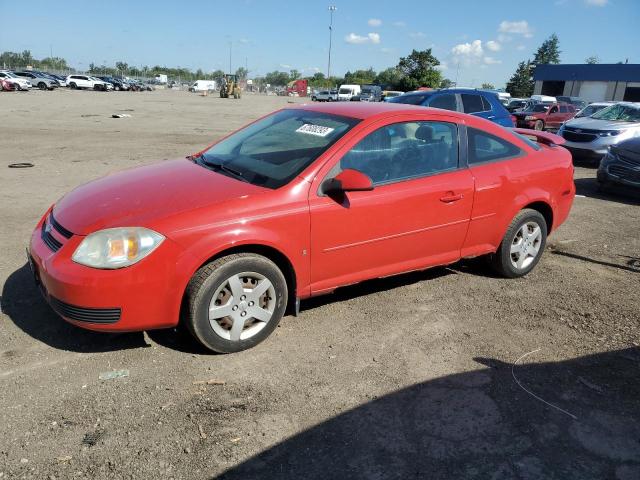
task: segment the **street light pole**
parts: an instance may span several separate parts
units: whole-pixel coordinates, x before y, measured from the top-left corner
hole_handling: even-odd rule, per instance
[[[232,74],[232,41],[230,41],[229,44],[229,74]]]
[[[337,7],[332,5],[328,7],[328,9],[330,13],[330,18],[329,33],[330,31],[329,42],[328,62],[327,79],[331,78],[330,77],[331,61],[332,34],[332,26],[333,14],[337,9]]]

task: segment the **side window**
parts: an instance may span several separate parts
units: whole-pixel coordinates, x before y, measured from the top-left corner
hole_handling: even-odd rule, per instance
[[[485,109],[483,105],[482,98],[479,94],[465,94],[461,94],[464,112],[469,114],[484,111]]]
[[[435,95],[428,104],[429,107],[438,108],[448,110],[457,111],[457,104],[456,99],[454,94],[443,94],[441,95]]]
[[[483,95],[480,96],[482,100],[483,106],[484,111],[490,111],[493,109],[490,103]]]
[[[370,177],[375,185],[393,182],[458,169],[458,151],[457,128],[455,124],[442,122],[405,122],[385,126],[369,134],[344,155],[329,176],[333,176],[347,168],[361,171]]]
[[[485,162],[512,158],[521,155],[522,151],[518,147],[503,139],[482,131],[472,128],[467,128],[468,144],[468,163],[471,165]]]
[[[559,108],[560,113],[567,113],[568,111],[568,107],[564,105],[561,105]]]
[[[558,112],[558,108],[557,106],[553,106],[549,111],[549,114],[557,113]]]

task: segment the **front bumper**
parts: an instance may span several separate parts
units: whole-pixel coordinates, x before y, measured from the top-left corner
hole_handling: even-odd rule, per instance
[[[181,249],[168,238],[150,255],[132,266],[115,270],[101,270],[83,266],[72,261],[71,256],[84,237],[72,234],[69,238],[62,234],[55,222],[48,222],[49,211],[38,224],[32,235],[27,252],[36,282],[47,301],[60,316],[72,324],[92,330],[103,331],[135,331],[171,327],[178,324],[183,285],[176,270]]]
[[[601,163],[597,173],[597,181],[602,184],[614,183],[640,189],[640,166],[627,164],[626,162],[614,161],[613,162]]]

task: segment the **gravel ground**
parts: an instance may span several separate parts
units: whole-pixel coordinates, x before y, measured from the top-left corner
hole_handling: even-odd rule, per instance
[[[232,478],[327,478],[640,479],[640,202],[637,197],[597,194],[594,168],[576,168],[578,194],[569,220],[551,238],[537,270],[522,280],[497,279],[477,260],[370,282],[303,303],[300,317],[286,317],[268,340],[252,350],[232,355],[209,355],[179,332],[165,331],[112,335],[91,333],[72,327],[55,316],[36,291],[25,263],[24,249],[34,225],[47,207],[76,185],[119,169],[186,155],[253,118],[287,104],[287,98],[248,95],[237,101],[173,91],[104,93],[64,90],[0,95],[3,124],[0,139],[0,282],[2,289],[0,324],[0,478],[181,479]],[[100,380],[101,373],[127,369],[129,376]],[[8,169],[8,163],[35,162],[35,168]],[[131,118],[112,119],[113,113],[129,113]]]

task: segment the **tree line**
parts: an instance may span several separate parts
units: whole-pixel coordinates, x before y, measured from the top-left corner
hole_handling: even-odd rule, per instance
[[[344,84],[377,84],[389,89],[408,91],[421,87],[442,88],[453,86],[453,82],[443,77],[438,67],[441,63],[432,53],[431,49],[420,51],[414,49],[409,55],[401,58],[396,66],[377,72],[373,68],[348,71],[343,77],[335,76],[328,78],[322,73],[318,72],[311,76],[303,77],[300,72],[294,69],[287,72],[281,71],[270,72],[263,76],[255,77],[254,82],[258,87],[268,84],[275,87],[284,86],[294,80],[306,78],[313,88],[331,88]],[[219,80],[226,74],[221,69],[209,73],[199,69],[194,71],[187,68],[175,68],[163,66],[133,66],[119,60],[112,66],[101,65],[90,63],[87,72],[96,75],[143,77],[150,78],[163,73],[173,80],[192,81],[199,79]],[[20,53],[5,52],[0,55],[0,62],[13,68],[23,68],[30,65],[36,69],[74,71],[67,63],[65,59],[56,57],[39,60],[34,58],[29,50]],[[235,73],[240,79],[246,79],[249,72],[243,67],[239,67]]]

